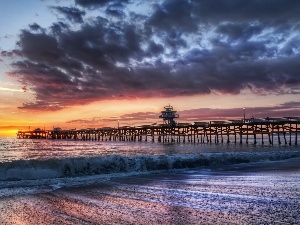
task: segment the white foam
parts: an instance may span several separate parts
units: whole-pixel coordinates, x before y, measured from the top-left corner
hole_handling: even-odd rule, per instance
[[[24,180],[47,179],[70,177],[91,176],[108,174],[125,173],[125,174],[132,173],[178,169],[189,168],[205,168],[244,163],[254,162],[268,160],[279,160],[291,158],[300,157],[300,151],[276,151],[272,152],[239,152],[217,153],[180,154],[172,155],[154,155],[132,156],[115,155],[92,157],[41,160],[22,160],[10,162],[0,163],[0,180],[4,181],[15,180]]]

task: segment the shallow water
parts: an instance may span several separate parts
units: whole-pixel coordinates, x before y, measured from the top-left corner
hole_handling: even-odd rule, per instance
[[[248,152],[255,151],[274,151],[299,149],[299,146],[279,145],[275,145],[273,146],[268,144],[264,145],[260,143],[253,145],[253,141],[249,140],[249,144],[246,144],[244,139],[242,144],[236,144],[232,141],[230,144],[224,143],[208,143],[202,144],[197,142],[195,143],[163,143],[141,142],[124,142],[102,141],[85,141],[63,140],[28,139],[6,138],[0,138],[0,162],[9,162],[19,160],[37,160],[70,158],[114,155],[134,156],[139,155],[162,155],[185,154],[212,152],[240,152],[244,151]]]

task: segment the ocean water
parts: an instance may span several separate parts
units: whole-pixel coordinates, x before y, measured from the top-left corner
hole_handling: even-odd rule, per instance
[[[284,144],[264,145],[258,142],[255,146],[250,138],[247,145],[243,139],[243,144],[228,143],[167,143],[92,141],[56,140],[38,140],[7,138],[0,138],[0,224],[299,224],[300,218],[300,146]]]

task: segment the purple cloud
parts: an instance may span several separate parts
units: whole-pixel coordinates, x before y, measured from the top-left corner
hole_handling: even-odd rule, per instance
[[[69,20],[70,22],[81,23],[83,22],[83,16],[86,14],[85,11],[80,10],[74,7],[65,7],[53,6],[49,8],[52,9],[58,13],[61,14]]]

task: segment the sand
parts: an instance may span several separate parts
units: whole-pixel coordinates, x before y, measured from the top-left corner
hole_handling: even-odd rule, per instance
[[[99,181],[95,184],[60,188],[56,190],[42,193],[13,195],[14,196],[0,198],[0,224],[7,224],[135,224],[300,224],[300,158],[288,159],[290,160],[262,162],[229,166],[221,168],[192,170],[181,170],[152,174],[124,177],[116,177],[109,180]]]

